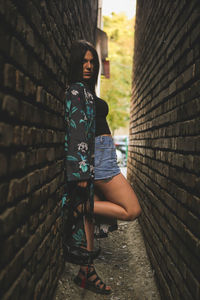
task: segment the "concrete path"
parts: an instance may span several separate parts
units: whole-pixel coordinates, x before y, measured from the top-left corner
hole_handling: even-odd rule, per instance
[[[66,263],[63,274],[59,281],[55,296],[53,300],[81,300],[79,299],[94,300],[106,299],[115,300],[161,300],[155,283],[154,272],[151,267],[147,256],[142,235],[138,221],[137,220],[133,222],[119,222],[119,230],[109,234],[109,237],[105,239],[101,239],[101,245],[102,251],[100,256],[96,261],[96,270],[103,280],[112,287],[112,294],[108,295],[102,295],[96,294],[78,287],[73,283],[73,279],[78,271],[79,267],[68,263]]]

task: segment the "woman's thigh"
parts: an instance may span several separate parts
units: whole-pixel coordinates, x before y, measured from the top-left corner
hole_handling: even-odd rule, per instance
[[[102,192],[104,196],[106,201],[109,201],[121,206],[122,207],[128,212],[135,212],[135,210],[140,210],[140,206],[136,195],[133,190],[131,186],[123,175],[120,173],[112,178],[110,181],[98,180],[95,181],[95,186]]]

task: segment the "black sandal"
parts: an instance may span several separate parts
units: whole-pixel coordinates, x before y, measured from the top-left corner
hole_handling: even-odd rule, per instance
[[[78,274],[73,281],[79,286],[83,288],[87,289],[96,293],[103,294],[109,294],[111,293],[111,289],[107,290],[106,287],[106,285],[100,278],[97,274],[94,267],[92,266],[88,266],[88,268],[86,272],[84,272],[80,267],[80,271],[79,272],[84,276],[82,280]],[[92,280],[90,280],[88,279],[94,275],[96,275],[96,277]],[[98,281],[98,285],[97,283]]]

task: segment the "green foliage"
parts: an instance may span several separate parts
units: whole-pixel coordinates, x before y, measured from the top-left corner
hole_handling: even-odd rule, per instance
[[[104,17],[104,30],[108,36],[108,49],[109,54],[108,59],[110,62],[110,79],[105,79],[102,75],[101,82],[101,97],[106,100],[109,105],[109,109],[108,122],[113,134],[115,130],[121,127],[127,127],[129,120],[129,110],[131,94],[132,63],[133,55],[134,26],[134,19],[129,20],[125,14],[115,14],[113,13],[111,17],[107,16]]]

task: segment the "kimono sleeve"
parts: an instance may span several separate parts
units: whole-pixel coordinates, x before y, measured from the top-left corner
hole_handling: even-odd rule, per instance
[[[79,86],[75,86],[68,91],[66,99],[65,121],[66,133],[65,138],[66,168],[65,168],[68,181],[77,180],[88,180],[90,177],[90,151],[88,143],[88,139],[86,130],[88,121],[87,116],[85,110],[85,102],[83,89]]]

